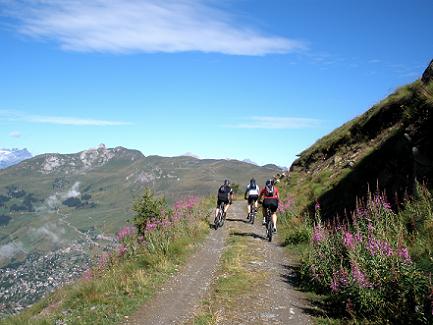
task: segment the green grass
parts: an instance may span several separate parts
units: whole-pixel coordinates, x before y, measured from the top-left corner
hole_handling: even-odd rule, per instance
[[[72,284],[57,290],[20,314],[0,321],[3,324],[52,324],[60,321],[69,324],[114,324],[131,314],[142,304],[151,297],[154,293],[169,276],[174,273],[180,264],[184,263],[185,259],[206,236],[209,231],[209,227],[203,216],[188,224],[181,222],[174,230],[174,237],[165,245],[168,249],[150,252],[145,246],[139,246],[135,253],[122,258],[115,258],[112,266],[106,269],[98,270],[94,268],[94,276],[90,279],[81,279]]]

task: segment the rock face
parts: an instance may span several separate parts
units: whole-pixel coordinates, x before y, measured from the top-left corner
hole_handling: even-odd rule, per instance
[[[24,160],[32,157],[32,154],[25,148],[21,150],[19,149],[13,148],[15,149],[0,149],[0,169],[6,168],[13,165],[17,164],[22,161]]]
[[[433,79],[433,60],[432,60],[427,68],[424,72],[422,76],[421,81],[424,83],[428,83],[432,81]]]
[[[289,182],[289,187],[300,187],[305,182],[314,190],[308,193],[309,201],[305,203],[309,211],[313,213],[316,200],[320,203],[322,215],[326,218],[347,215],[356,208],[356,200],[366,196],[368,191],[377,191],[385,192],[389,202],[395,206],[402,202],[405,194],[414,192],[416,181],[422,182],[433,188],[433,126],[433,95],[429,90],[433,74],[433,63],[430,63],[422,79],[401,88],[357,118],[349,122],[318,141],[311,147],[304,151],[291,167],[292,183]]]

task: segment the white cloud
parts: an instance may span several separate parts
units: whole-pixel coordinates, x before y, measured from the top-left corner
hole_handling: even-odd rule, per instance
[[[260,116],[253,116],[244,121],[237,124],[227,125],[224,127],[233,128],[256,129],[295,129],[312,128],[320,126],[321,122],[320,120],[308,118],[288,117],[282,117]]]
[[[4,259],[6,259],[12,257],[18,253],[21,252],[27,253],[26,252],[22,243],[23,242],[10,242],[10,243],[0,246],[0,261]]]
[[[46,224],[36,229],[34,228],[30,228],[29,231],[29,235],[33,237],[38,238],[42,237],[46,239],[48,239],[53,243],[61,243],[63,242],[62,238],[65,233],[66,232],[64,228],[56,226],[55,224]]]
[[[182,52],[189,51],[212,52],[235,55],[263,55],[271,53],[286,53],[302,49],[306,46],[303,42],[282,37],[269,35],[249,27],[240,25],[237,18],[211,5],[218,2],[207,0],[96,0],[92,1],[82,0],[22,0],[14,2],[3,1],[9,15],[19,20],[18,32],[32,37],[57,40],[63,49],[72,51],[91,52],[127,53],[136,52]]]
[[[34,123],[52,124],[63,125],[87,126],[111,126],[126,125],[131,124],[127,122],[117,121],[102,120],[96,119],[89,119],[70,117],[48,116],[28,116],[24,119],[29,122]]]
[[[123,121],[117,121],[97,119],[82,118],[74,117],[52,116],[33,115],[25,114],[21,112],[8,110],[0,110],[0,120],[17,121],[40,124],[70,125],[73,126],[109,126],[130,125],[131,123]],[[9,135],[13,136],[12,133]]]
[[[19,138],[21,137],[21,133],[17,131],[13,131],[9,133],[9,136],[15,138]]]
[[[73,184],[71,188],[65,192],[56,192],[56,193],[49,196],[45,201],[49,209],[52,209],[50,210],[56,209],[60,206],[63,201],[69,198],[76,197],[80,196],[81,194],[79,190],[80,182],[79,183],[78,181]]]

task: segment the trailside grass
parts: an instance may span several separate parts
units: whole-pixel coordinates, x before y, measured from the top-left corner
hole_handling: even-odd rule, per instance
[[[147,300],[151,298],[155,292],[170,275],[177,271],[179,265],[184,263],[187,256],[192,253],[199,243],[203,241],[209,231],[209,226],[203,215],[193,223],[182,223],[174,230],[177,234],[166,244],[167,249],[163,251],[149,251],[144,245],[132,254],[117,259],[110,267],[100,271],[95,271],[96,274],[86,279],[86,276],[72,284],[66,286],[50,294],[34,305],[18,315],[1,320],[0,324],[115,324],[125,319]],[[209,211],[207,206],[205,211]]]

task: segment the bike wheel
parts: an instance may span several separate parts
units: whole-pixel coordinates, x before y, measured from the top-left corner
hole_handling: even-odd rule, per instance
[[[255,212],[252,212],[250,216],[250,223],[253,224],[254,224],[255,218]]]
[[[268,241],[270,242],[272,241],[273,231],[273,224],[271,220],[268,221],[267,229],[268,237]]]
[[[217,230],[219,225],[219,217],[217,214],[217,216],[214,220],[214,229]]]

